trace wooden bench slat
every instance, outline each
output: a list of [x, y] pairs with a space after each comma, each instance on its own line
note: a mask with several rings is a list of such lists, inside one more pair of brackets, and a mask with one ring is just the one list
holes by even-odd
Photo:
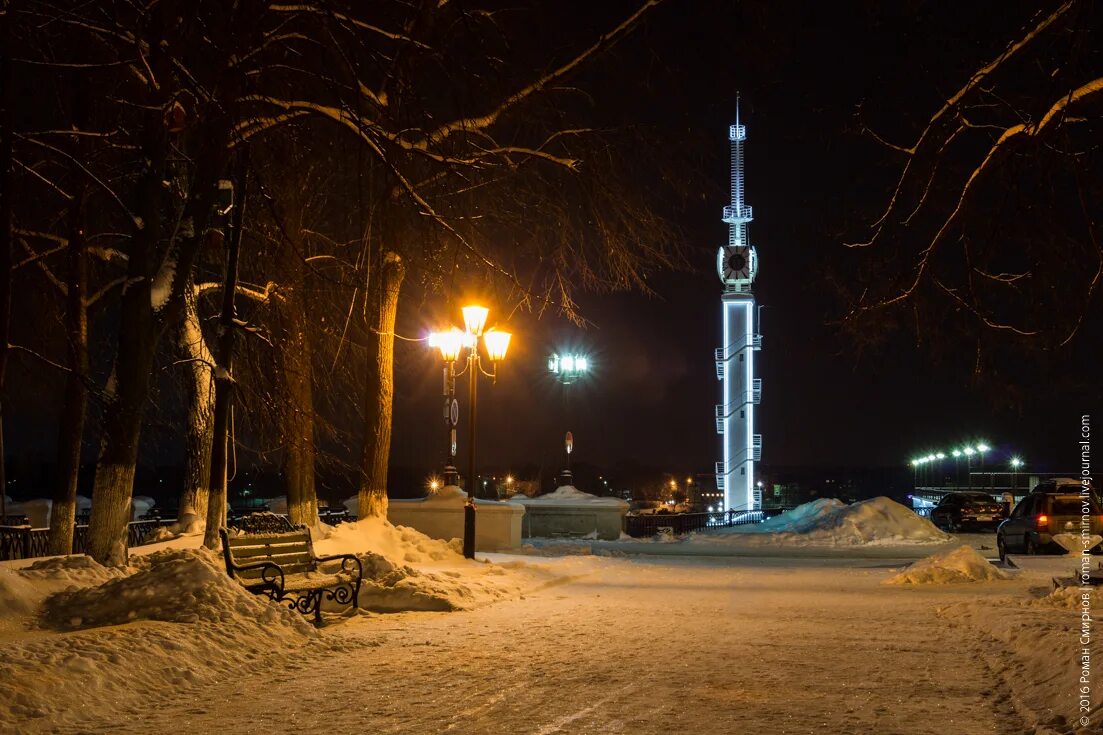
[[313, 564], [313, 558], [310, 554], [304, 551], [294, 553], [271, 555], [271, 556], [248, 558], [239, 558], [235, 561], [240, 565], [259, 563], [263, 561], [269, 561], [283, 567], [296, 564]]
[[305, 544], [298, 543], [292, 544], [252, 547], [239, 547], [232, 549], [231, 553], [235, 559], [239, 560], [250, 559], [255, 557], [259, 558], [298, 553], [309, 553], [309, 547]]
[[304, 531], [279, 534], [266, 534], [229, 536], [228, 540], [230, 547], [252, 546], [260, 546], [268, 544], [294, 543], [292, 542], [305, 543], [309, 538], [308, 532]]
[[[300, 563], [296, 564], [280, 564], [285, 577], [290, 575], [301, 574], [312, 570], [312, 564], [308, 563]], [[254, 580], [255, 579], [263, 579], [264, 569], [251, 569], [237, 572], [237, 574], [244, 579]]]

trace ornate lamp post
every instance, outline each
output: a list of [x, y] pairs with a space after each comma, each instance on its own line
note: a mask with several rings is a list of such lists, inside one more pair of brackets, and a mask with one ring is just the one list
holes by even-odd
[[[486, 307], [471, 305], [462, 308], [465, 330], [453, 329], [430, 336], [430, 343], [438, 347], [445, 362], [445, 392], [449, 429], [449, 447], [448, 460], [445, 470], [445, 482], [458, 482], [458, 474], [454, 466], [456, 446], [454, 425], [459, 421], [455, 401], [455, 379], [469, 372], [469, 415], [468, 419], [469, 439], [467, 497], [464, 508], [464, 530], [463, 549], [465, 558], [474, 558], [475, 552], [476, 510], [475, 501], [477, 482], [475, 471], [476, 453], [476, 431], [478, 374], [482, 372], [493, 380], [497, 378], [497, 364], [505, 358], [511, 337], [511, 333], [485, 328], [489, 311]], [[492, 366], [492, 372], [487, 373], [482, 369], [479, 348], [480, 337]], [[456, 373], [455, 364], [467, 347], [467, 364], [462, 372]]]

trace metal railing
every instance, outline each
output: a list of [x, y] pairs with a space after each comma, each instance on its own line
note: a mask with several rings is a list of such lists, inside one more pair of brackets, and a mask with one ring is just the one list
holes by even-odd
[[[27, 524], [21, 525], [0, 525], [0, 561], [41, 557], [49, 555], [49, 528], [34, 528]], [[129, 548], [144, 546], [149, 536], [156, 528], [176, 523], [177, 518], [159, 518], [129, 522], [127, 529], [127, 543]], [[88, 545], [88, 522], [78, 522], [74, 527], [73, 554], [87, 553]], [[351, 516], [347, 511], [319, 512], [319, 520], [331, 525], [356, 520], [355, 516]], [[228, 520], [228, 525], [234, 526], [237, 520], [234, 516]]]
[[[0, 561], [35, 558], [49, 555], [49, 528], [32, 528], [29, 524], [19, 526], [0, 526]], [[127, 539], [128, 547], [142, 546], [151, 532], [158, 527], [175, 523], [175, 519], [159, 519], [129, 522], [127, 530]], [[75, 554], [87, 553], [88, 543], [88, 524], [77, 524], [74, 529], [73, 550]]]
[[753, 218], [753, 208], [749, 205], [743, 205], [742, 207], [735, 205], [728, 205], [723, 207], [722, 221], [732, 224], [743, 222], [750, 222]]
[[683, 535], [687, 533], [713, 528], [729, 527], [759, 523], [764, 519], [764, 511], [731, 510], [727, 511], [694, 513], [629, 515], [624, 518], [624, 532], [630, 536], [637, 538], [650, 537], [668, 528], [675, 535]]

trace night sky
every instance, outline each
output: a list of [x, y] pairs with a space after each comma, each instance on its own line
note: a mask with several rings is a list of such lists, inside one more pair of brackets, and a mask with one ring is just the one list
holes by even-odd
[[[581, 301], [592, 326], [582, 330], [554, 317], [513, 316], [514, 346], [497, 385], [484, 384], [480, 394], [480, 461], [498, 467], [558, 461], [565, 418], [562, 390], [545, 376], [544, 357], [553, 350], [576, 347], [592, 356], [597, 368], [587, 382], [571, 386], [577, 459], [605, 466], [629, 459], [674, 472], [708, 472], [721, 451], [711, 413], [720, 393], [711, 355], [720, 342], [719, 281], [714, 271], [715, 248], [727, 238], [719, 210], [727, 200], [728, 154], [727, 125], [734, 120], [736, 91], [742, 92], [742, 119], [747, 126], [747, 200], [756, 210], [750, 232], [761, 261], [755, 291], [762, 310], [763, 346], [757, 368], [765, 386], [759, 414], [765, 466], [899, 466], [920, 451], [946, 449], [961, 441], [986, 439], [999, 457], [1018, 452], [1035, 466], [1072, 467], [1079, 415], [1090, 411], [1099, 394], [1070, 399], [1045, 385], [1020, 386], [1033, 400], [1011, 408], [971, 384], [969, 355], [936, 363], [905, 331], [893, 336], [881, 352], [862, 354], [830, 324], [846, 310], [827, 285], [827, 273], [847, 274], [845, 240], [863, 235], [862, 225], [875, 217], [898, 160], [859, 130], [856, 115], [891, 139], [908, 140], [951, 90], [1002, 46], [1034, 14], [1029, 4], [999, 3], [746, 3], [669, 2], [583, 81], [601, 87], [595, 106], [622, 123], [654, 126], [666, 144], [698, 163], [705, 179], [677, 220], [689, 243], [692, 272], [666, 273], [654, 279], [655, 295], [619, 294], [586, 297]], [[441, 452], [442, 432], [437, 430], [439, 370], [433, 355], [415, 344], [400, 348], [393, 461], [416, 466]], [[399, 327], [415, 337], [432, 327], [424, 311], [408, 308]], [[1099, 363], [1068, 361], [1069, 377], [1095, 375]], [[607, 18], [594, 16], [593, 30], [606, 26]]]
[[[747, 125], [747, 201], [755, 208], [749, 234], [760, 258], [755, 297], [761, 306], [763, 347], [756, 361], [764, 392], [756, 432], [764, 435], [763, 467], [902, 467], [916, 454], [944, 450], [964, 441], [988, 441], [1000, 462], [1013, 453], [1026, 458], [1029, 468], [1056, 471], [1075, 467], [1079, 416], [1100, 407], [1099, 343], [1084, 338], [1047, 373], [1017, 372], [1015, 384], [973, 383], [973, 354], [943, 353], [936, 358], [905, 328], [893, 333], [877, 351], [861, 350], [836, 325], [847, 308], [832, 283], [856, 278], [855, 258], [842, 244], [862, 237], [885, 203], [901, 160], [861, 130], [864, 123], [892, 141], [912, 141], [936, 107], [979, 66], [1000, 51], [1038, 11], [1036, 2], [742, 3], [666, 0], [631, 34], [572, 81], [582, 93], [560, 93], [565, 106], [599, 127], [639, 129], [649, 141], [632, 160], [634, 181], [643, 188], [690, 172], [675, 183], [684, 199], [663, 212], [681, 232], [688, 268], [653, 276], [651, 293], [579, 294], [585, 329], [549, 312], [540, 317], [491, 301], [491, 323], [508, 324], [515, 338], [496, 385], [482, 381], [479, 404], [479, 465], [494, 470], [536, 466], [547, 475], [561, 464], [563, 431], [574, 430], [577, 460], [606, 468], [629, 461], [677, 474], [709, 474], [721, 452], [712, 412], [721, 392], [712, 357], [720, 342], [720, 282], [715, 272], [715, 252], [728, 235], [719, 213], [728, 199], [728, 125], [734, 121], [737, 91], [742, 95], [742, 122]], [[406, 478], [440, 470], [445, 449], [438, 355], [422, 343], [400, 339], [396, 344], [396, 387], [392, 463]], [[637, 8], [636, 0], [595, 3], [572, 0], [535, 32], [542, 43], [524, 47], [525, 63], [558, 64]], [[12, 395], [14, 425], [8, 447], [18, 461], [51, 463], [57, 410], [35, 390]], [[443, 325], [442, 296], [408, 277], [400, 307], [398, 334], [414, 340]], [[143, 464], [178, 464], [181, 451], [175, 418], [155, 416], [143, 439]], [[546, 358], [553, 351], [589, 354], [595, 370], [567, 394], [546, 375]], [[16, 381], [33, 380], [38, 367], [24, 359], [14, 368]], [[1100, 334], [1099, 294], [1089, 317]], [[93, 462], [97, 440], [88, 436], [85, 461]]]

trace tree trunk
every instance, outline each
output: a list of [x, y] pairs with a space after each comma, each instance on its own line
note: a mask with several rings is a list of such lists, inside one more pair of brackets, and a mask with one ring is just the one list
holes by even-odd
[[66, 298], [65, 320], [69, 346], [69, 372], [66, 378], [62, 408], [59, 420], [59, 433], [57, 449], [57, 477], [50, 516], [49, 555], [66, 555], [72, 553], [77, 491], [88, 392], [89, 358], [87, 306], [85, 302], [87, 287], [87, 264], [85, 248], [84, 223], [85, 205], [84, 186], [75, 193], [71, 206], [67, 259]]
[[387, 481], [392, 422], [394, 357], [393, 353], [394, 329], [400, 290], [405, 273], [405, 268], [398, 254], [387, 250], [383, 255], [378, 279], [370, 303], [374, 313], [369, 312], [368, 361], [365, 385], [365, 415], [366, 431], [361, 466], [361, 484], [359, 492], [359, 517], [387, 516]]
[[142, 219], [136, 226], [135, 237], [128, 253], [127, 282], [121, 297], [118, 345], [111, 377], [107, 386], [100, 451], [93, 485], [92, 510], [88, 534], [88, 554], [102, 564], [123, 565], [127, 560], [127, 532], [143, 411], [147, 399], [158, 333], [151, 302], [152, 263], [161, 241], [161, 222], [164, 210], [163, 182], [168, 144], [158, 105], [147, 114], [142, 139], [145, 167], [138, 185], [138, 210]]
[[203, 531], [207, 517], [213, 436], [214, 388], [213, 371], [214, 359], [203, 336], [198, 309], [198, 295], [190, 284], [184, 295], [184, 316], [178, 329], [177, 338], [180, 353], [188, 360], [184, 382], [187, 401], [187, 419], [185, 429], [184, 485], [179, 501], [178, 516], [178, 531], [183, 532]]
[[7, 366], [10, 325], [12, 268], [12, 210], [13, 126], [12, 107], [13, 103], [11, 63], [10, 59], [12, 11], [8, 0], [3, 0], [0, 16], [0, 523], [6, 522], [6, 468], [3, 426], [3, 406], [2, 395]]
[[307, 322], [304, 265], [300, 249], [286, 246], [280, 249], [284, 252], [282, 272], [287, 274], [289, 286], [278, 301], [279, 319], [283, 327], [284, 339], [277, 352], [283, 383], [284, 402], [279, 411], [281, 434], [284, 444], [284, 475], [289, 517], [293, 523], [314, 526], [318, 521], [318, 504], [315, 485], [315, 461], [316, 457], [312, 377], [312, 343]]

